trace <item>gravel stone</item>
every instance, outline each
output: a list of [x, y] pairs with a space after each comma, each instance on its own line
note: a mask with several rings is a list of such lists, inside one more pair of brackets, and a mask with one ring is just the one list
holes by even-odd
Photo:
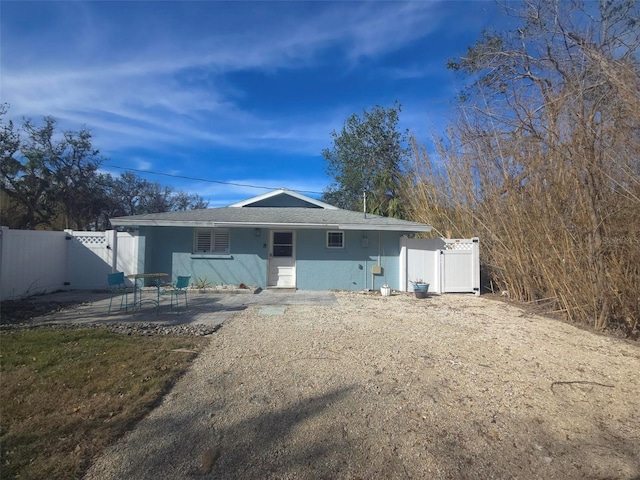
[[90, 329], [101, 328], [114, 332], [126, 335], [139, 335], [148, 336], [161, 335], [184, 336], [203, 336], [213, 334], [219, 329], [221, 325], [188, 324], [180, 325], [164, 325], [152, 322], [146, 323], [112, 323], [100, 322], [98, 323], [20, 323], [0, 326], [0, 330], [50, 329], [71, 329], [86, 328]]
[[389, 297], [338, 292], [339, 306], [287, 305], [283, 315], [261, 315], [258, 304], [233, 314], [160, 405], [94, 463], [86, 479], [182, 479], [192, 476], [221, 479], [346, 479], [401, 478], [458, 479], [518, 478], [522, 479], [637, 478], [640, 472], [640, 349], [634, 344], [586, 331], [542, 316], [528, 314], [514, 306], [485, 297], [455, 295], [437, 296], [422, 300], [400, 293]]

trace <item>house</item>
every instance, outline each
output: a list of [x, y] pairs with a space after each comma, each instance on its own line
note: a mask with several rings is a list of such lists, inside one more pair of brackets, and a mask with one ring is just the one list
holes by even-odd
[[401, 284], [400, 252], [402, 236], [411, 233], [431, 231], [429, 225], [339, 209], [333, 206], [287, 189], [278, 189], [226, 207], [113, 218], [111, 222], [114, 227], [138, 228], [138, 272], [168, 272], [173, 277], [190, 273], [193, 278], [205, 279], [212, 284], [237, 285], [241, 283], [267, 288], [294, 288], [306, 290], [350, 290], [379, 289], [384, 283], [397, 290]]

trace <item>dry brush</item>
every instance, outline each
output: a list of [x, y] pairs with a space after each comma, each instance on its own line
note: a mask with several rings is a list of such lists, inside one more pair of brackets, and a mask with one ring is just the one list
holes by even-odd
[[640, 34], [628, 18], [638, 18], [638, 6], [630, 2], [614, 2], [603, 6], [596, 24], [582, 28], [569, 22], [579, 11], [561, 10], [569, 5], [541, 0], [523, 12], [523, 27], [510, 35], [488, 35], [469, 50], [467, 56], [450, 66], [474, 78], [471, 88], [465, 92], [458, 120], [431, 155], [421, 145], [414, 144], [414, 168], [408, 185], [413, 219], [433, 224], [445, 235], [462, 236], [479, 235], [483, 238], [482, 261], [492, 283], [518, 301], [546, 303], [549, 311], [562, 312], [569, 320], [588, 324], [597, 329], [623, 327], [627, 333], [637, 334], [640, 302], [640, 81], [637, 53]]

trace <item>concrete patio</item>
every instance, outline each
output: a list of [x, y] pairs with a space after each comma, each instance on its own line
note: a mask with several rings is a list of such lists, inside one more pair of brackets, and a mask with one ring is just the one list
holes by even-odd
[[338, 304], [334, 293], [330, 291], [292, 291], [264, 290], [257, 293], [221, 293], [213, 292], [201, 293], [189, 293], [187, 310], [185, 311], [182, 297], [180, 311], [171, 310], [169, 296], [161, 298], [159, 310], [153, 303], [144, 301], [144, 299], [156, 299], [156, 289], [145, 289], [142, 308], [134, 310], [119, 310], [120, 298], [115, 296], [113, 300], [112, 312], [108, 314], [110, 294], [85, 291], [75, 291], [59, 292], [39, 297], [31, 297], [29, 301], [79, 302], [79, 304], [49, 315], [34, 318], [32, 322], [53, 324], [68, 323], [82, 324], [111, 323], [154, 323], [167, 326], [184, 325], [198, 325], [216, 326], [221, 324], [235, 313], [253, 305], [264, 306], [263, 313], [270, 315], [283, 314], [287, 305], [320, 305], [329, 306]]

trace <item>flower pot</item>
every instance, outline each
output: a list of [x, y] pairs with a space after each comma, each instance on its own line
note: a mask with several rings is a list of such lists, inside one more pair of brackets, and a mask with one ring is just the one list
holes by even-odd
[[391, 295], [391, 287], [385, 285], [381, 287], [381, 295], [385, 297], [387, 297]]
[[427, 295], [429, 284], [414, 284], [413, 286], [415, 297], [418, 298], [422, 299], [427, 297]]

